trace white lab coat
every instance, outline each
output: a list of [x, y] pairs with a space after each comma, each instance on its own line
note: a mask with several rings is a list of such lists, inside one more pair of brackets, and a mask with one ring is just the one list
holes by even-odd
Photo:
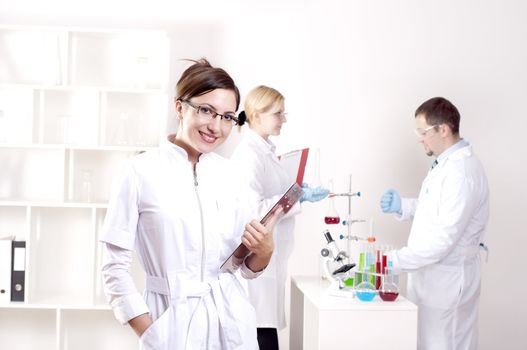
[[[201, 349], [257, 349], [254, 309], [248, 301], [242, 286], [232, 274], [219, 272], [220, 265], [240, 243], [244, 226], [250, 219], [242, 208], [247, 205], [237, 194], [236, 177], [229, 161], [213, 153], [203, 154], [197, 163], [195, 177], [185, 150], [165, 140], [158, 150], [146, 152], [131, 159], [113, 193], [105, 221], [101, 240], [106, 246], [106, 260], [103, 267], [104, 289], [109, 298], [117, 319], [124, 324], [136, 316], [149, 312], [154, 322], [140, 338], [141, 348], [146, 350]], [[135, 249], [147, 276], [144, 300], [138, 294], [128, 270], [130, 266], [131, 252]], [[257, 277], [243, 264], [241, 273], [248, 278]]]
[[[257, 326], [263, 328], [273, 328], [282, 329], [286, 327], [285, 310], [285, 286], [288, 274], [288, 260], [292, 252], [294, 241], [294, 216], [300, 212], [300, 206], [297, 202], [289, 212], [280, 219], [274, 229], [275, 248], [270, 262], [263, 274], [257, 279], [248, 281], [248, 286], [249, 299], [256, 311]], [[253, 197], [253, 211], [261, 218], [287, 190], [296, 180], [284, 170], [275, 154], [275, 147], [273, 143], [265, 140], [248, 127], [242, 139], [231, 157], [240, 168], [241, 177], [249, 187]]]
[[394, 270], [410, 272], [408, 280], [408, 297], [419, 306], [418, 350], [460, 350], [477, 349], [477, 335], [478, 307], [480, 292], [480, 270], [479, 245], [483, 240], [489, 215], [489, 193], [487, 179], [483, 168], [479, 160], [473, 153], [471, 146], [467, 145], [451, 153], [431, 170], [423, 182], [418, 200], [403, 198], [401, 219], [413, 219], [407, 247], [390, 253], [389, 257], [393, 262]]

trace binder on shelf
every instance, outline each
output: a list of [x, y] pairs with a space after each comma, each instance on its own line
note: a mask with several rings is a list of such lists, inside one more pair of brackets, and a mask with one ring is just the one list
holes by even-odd
[[25, 293], [25, 265], [26, 241], [12, 241], [12, 249], [11, 253], [12, 257], [11, 264], [11, 301], [16, 301], [23, 302]]
[[11, 302], [11, 264], [12, 240], [2, 239], [0, 242], [0, 304], [7, 303]]
[[281, 165], [287, 172], [296, 183], [300, 186], [302, 185], [305, 169], [309, 152], [309, 148], [301, 149], [289, 152], [279, 156], [279, 160]]

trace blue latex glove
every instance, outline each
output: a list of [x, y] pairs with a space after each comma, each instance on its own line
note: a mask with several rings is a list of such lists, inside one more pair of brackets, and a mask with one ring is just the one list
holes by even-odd
[[303, 182], [302, 187], [304, 193], [300, 199], [301, 203], [305, 201], [316, 202], [321, 200], [327, 197], [329, 193], [329, 190], [321, 187], [317, 187], [315, 188], [309, 187], [309, 185]]
[[401, 200], [400, 196], [396, 190], [392, 189], [387, 189], [383, 194], [381, 198], [380, 203], [381, 208], [384, 213], [394, 213], [401, 214]]

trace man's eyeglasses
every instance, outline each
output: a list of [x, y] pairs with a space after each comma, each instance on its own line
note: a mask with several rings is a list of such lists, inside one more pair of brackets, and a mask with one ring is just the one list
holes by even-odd
[[415, 134], [418, 138], [421, 138], [425, 136], [428, 132], [429, 131], [441, 125], [437, 124], [429, 127], [422, 129], [424, 128], [418, 128], [414, 130]]
[[238, 118], [234, 114], [230, 113], [222, 114], [218, 113], [210, 107], [206, 105], [199, 105], [187, 100], [179, 100], [182, 102], [193, 108], [197, 111], [198, 116], [204, 120], [209, 121], [219, 116], [220, 116], [222, 122], [226, 125], [233, 126], [238, 124]]

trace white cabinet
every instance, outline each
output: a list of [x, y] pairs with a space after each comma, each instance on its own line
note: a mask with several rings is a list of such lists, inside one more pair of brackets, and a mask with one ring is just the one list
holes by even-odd
[[363, 302], [350, 296], [334, 296], [328, 288], [330, 282], [322, 280], [319, 276], [292, 276], [291, 281], [290, 349], [318, 350], [333, 349], [363, 349], [370, 350], [384, 349], [405, 350], [416, 349], [417, 343], [417, 306], [400, 295], [394, 302], [384, 302], [377, 295], [372, 302]]
[[[110, 194], [113, 177], [129, 157], [157, 145], [165, 133], [164, 127], [167, 113], [168, 36], [162, 31], [128, 31], [73, 28], [0, 26], [0, 236], [13, 236], [26, 242], [25, 301], [0, 304], [0, 345], [7, 349], [74, 350], [93, 349], [137, 349], [137, 339], [131, 330], [117, 323], [102, 293], [100, 270], [101, 252], [98, 242]], [[133, 274], [140, 289], [144, 284], [141, 269], [135, 265]]]

